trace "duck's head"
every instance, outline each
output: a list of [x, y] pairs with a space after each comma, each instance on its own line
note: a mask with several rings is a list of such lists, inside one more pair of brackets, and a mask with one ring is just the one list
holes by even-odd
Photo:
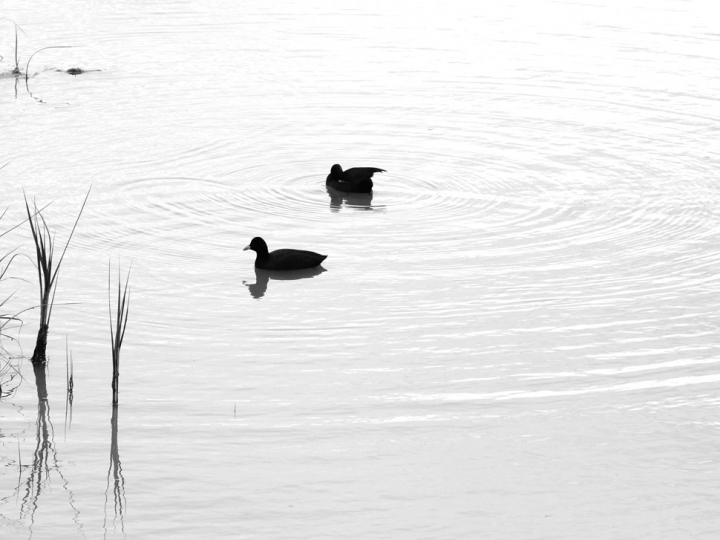
[[337, 179], [337, 180], [341, 179], [343, 174], [343, 170], [341, 166], [338, 164], [336, 164], [331, 167], [330, 177], [333, 179]]
[[268, 248], [266, 242], [260, 237], [256, 237], [251, 240], [250, 244], [243, 249], [243, 251], [249, 250], [253, 250], [257, 253], [268, 253]]

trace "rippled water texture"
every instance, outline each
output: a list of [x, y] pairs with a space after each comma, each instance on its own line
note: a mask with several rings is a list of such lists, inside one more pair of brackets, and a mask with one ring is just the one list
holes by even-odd
[[[90, 186], [90, 197], [62, 265], [50, 330], [48, 370], [34, 372], [30, 360], [38, 318], [35, 270], [27, 256], [16, 257], [0, 286], [0, 314], [22, 312], [23, 328], [6, 328], [0, 365], [0, 538], [26, 538], [529, 539], [715, 539], [720, 529], [718, 447], [720, 443], [719, 230], [720, 17], [712, 1], [607, 1], [593, 4], [522, 0], [513, 3], [305, 2], [8, 2], [0, 13], [19, 24], [19, 69], [34, 55], [26, 79], [13, 77], [15, 36], [11, 21], [0, 24], [0, 195], [0, 234], [24, 220], [23, 191], [40, 206], [62, 247]], [[108, 263], [114, 279], [130, 270], [130, 318], [121, 357], [120, 407], [113, 415], [107, 299]], [[286, 276], [253, 270], [253, 253], [241, 250], [256, 235], [271, 247], [308, 249], [330, 255], [320, 269]], [[332, 164], [381, 167], [372, 195], [329, 193], [324, 182]], [[27, 223], [0, 238], [0, 253], [33, 254]], [[66, 361], [73, 360], [73, 407], [67, 399]]]

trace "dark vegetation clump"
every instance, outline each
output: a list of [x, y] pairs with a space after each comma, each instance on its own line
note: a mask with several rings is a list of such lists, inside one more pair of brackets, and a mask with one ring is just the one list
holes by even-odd
[[34, 212], [31, 212], [29, 204], [25, 196], [27, 216], [35, 246], [36, 264], [40, 297], [40, 325], [33, 355], [31, 359], [34, 364], [46, 364], [46, 349], [49, 326], [56, 289], [59, 270], [73, 234], [81, 216], [90, 193], [89, 189], [84, 201], [64, 248], [56, 263], [54, 259], [55, 253], [55, 240], [41, 211], [33, 201]]

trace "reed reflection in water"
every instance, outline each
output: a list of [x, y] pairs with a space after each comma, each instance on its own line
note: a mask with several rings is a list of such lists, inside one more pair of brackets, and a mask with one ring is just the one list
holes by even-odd
[[114, 509], [114, 516], [112, 522], [114, 531], [117, 531], [117, 523], [119, 519], [121, 533], [125, 534], [124, 521], [124, 516], [126, 507], [125, 488], [125, 480], [122, 471], [122, 467], [119, 455], [118, 438], [118, 405], [112, 406], [111, 429], [111, 439], [110, 462], [107, 477], [107, 485], [105, 495], [104, 518], [103, 527], [106, 537], [108, 532], [107, 525], [107, 516], [108, 494], [112, 486]]
[[73, 514], [72, 519], [81, 533], [83, 526], [80, 520], [80, 512], [75, 506], [74, 495], [60, 467], [54, 440], [54, 429], [50, 417], [50, 407], [48, 396], [45, 365], [35, 364], [34, 369], [37, 390], [38, 404], [38, 410], [36, 424], [36, 445], [29, 475], [25, 483], [25, 493], [22, 502], [19, 521], [29, 520], [29, 528], [31, 532], [36, 519], [40, 497], [50, 484], [53, 471], [60, 477], [62, 486], [67, 495], [68, 504]]
[[17, 366], [13, 365], [14, 359], [7, 357], [3, 354], [0, 358], [0, 400], [11, 398], [22, 382], [22, 376]]
[[72, 409], [74, 397], [74, 379], [72, 354], [69, 350], [66, 336], [66, 391], [65, 414], [64, 436], [66, 440], [68, 430], [72, 428]]
[[321, 274], [327, 270], [321, 266], [313, 268], [289, 271], [271, 271], [254, 268], [256, 279], [255, 283], [251, 284], [244, 281], [242, 282], [248, 289], [252, 297], [256, 299], [262, 298], [265, 294], [270, 280], [298, 280], [308, 278], [312, 278]]
[[[58, 517], [58, 508], [52, 488], [54, 476], [58, 477], [70, 512], [59, 510], [59, 515], [69, 517], [78, 536], [87, 539], [85, 524], [81, 519], [79, 507], [69, 481], [61, 466], [62, 461], [58, 455], [49, 399], [47, 365], [33, 364], [38, 402], [37, 415], [35, 423], [35, 447], [30, 464], [22, 464], [20, 441], [18, 437], [18, 471], [17, 484], [12, 494], [3, 498], [0, 503], [12, 505], [13, 498], [20, 510], [14, 519], [0, 513], [0, 520], [19, 526], [24, 523], [31, 538], [34, 534], [44, 538], [48, 516]], [[125, 522], [126, 507], [125, 482], [119, 453], [118, 436], [118, 407], [113, 405], [111, 419], [111, 436], [110, 457], [106, 483], [103, 526], [104, 537], [108, 537], [108, 532], [126, 535]], [[72, 422], [72, 390], [69, 386], [66, 392], [65, 436], [70, 429]], [[69, 533], [55, 526], [52, 537], [63, 538]], [[108, 506], [112, 490], [113, 516], [109, 519]], [[65, 382], [70, 380], [68, 374]]]

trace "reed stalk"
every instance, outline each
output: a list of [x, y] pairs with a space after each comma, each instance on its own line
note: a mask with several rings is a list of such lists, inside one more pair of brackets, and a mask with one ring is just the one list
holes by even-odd
[[57, 285], [58, 274], [66, 252], [83, 211], [90, 193], [89, 189], [61, 255], [56, 265], [54, 260], [55, 240], [40, 210], [33, 201], [33, 206], [35, 210], [34, 214], [31, 213], [30, 206], [24, 191], [26, 209], [36, 251], [37, 268], [40, 299], [40, 325], [33, 355], [31, 359], [34, 364], [45, 364], [48, 332]]
[[58, 48], [72, 48], [72, 46], [48, 46], [40, 49], [36, 51], [32, 54], [28, 60], [26, 67], [26, 68], [25, 78], [27, 82], [28, 76], [29, 70], [29, 66], [32, 59], [35, 55], [44, 50]]
[[[7, 18], [0, 18], [0, 20], [4, 20], [8, 21], [14, 25], [15, 31], [15, 48], [14, 52], [15, 62], [15, 67], [11, 73], [13, 75], [20, 75], [21, 73], [19, 69], [19, 64], [18, 41], [18, 30], [20, 30], [23, 34], [27, 35], [21, 27], [11, 19]], [[0, 55], [0, 60], [4, 59]]]
[[[14, 249], [4, 255], [0, 256], [0, 283], [5, 280], [5, 275], [14, 257], [13, 253]], [[14, 316], [8, 314], [0, 313], [0, 338], [2, 337], [5, 326], [12, 320], [17, 320]], [[0, 309], [2, 309], [6, 302], [10, 300], [11, 295], [4, 298], [0, 297]], [[1, 221], [7, 211], [7, 207], [0, 215], [0, 219]], [[0, 237], [4, 236], [6, 232], [0, 233]]]
[[[2, 350], [1, 342], [2, 338], [8, 338], [14, 341], [15, 339], [6, 333], [7, 326], [12, 322], [23, 323], [19, 317], [20, 314], [34, 308], [29, 308], [13, 314], [7, 313], [0, 313], [0, 350]], [[0, 285], [4, 281], [12, 279], [19, 279], [26, 282], [26, 280], [18, 278], [7, 277], [6, 274], [15, 258], [23, 254], [15, 253], [18, 248], [14, 248], [0, 257]], [[3, 292], [0, 296], [0, 311], [13, 297], [14, 293]], [[26, 220], [23, 221], [0, 233], [0, 238], [11, 232], [24, 224]], [[0, 215], [0, 221], [6, 215], [9, 205]], [[7, 164], [7, 163], [0, 168], [1, 171]], [[44, 206], [41, 211], [48, 207]]]
[[[0, 257], [0, 283], [6, 281], [6, 273], [15, 258], [18, 254], [14, 253], [15, 249]], [[6, 313], [0, 312], [0, 340], [4, 337], [11, 337], [6, 334], [6, 329], [7, 325], [14, 321], [19, 322], [20, 320], [17, 316], [17, 314]], [[0, 297], [0, 311], [4, 308], [6, 303], [10, 301], [13, 297], [13, 293], [3, 293]]]
[[[12, 363], [13, 358], [6, 350], [3, 343], [4, 337], [15, 342], [15, 338], [8, 333], [8, 328], [11, 323], [16, 322], [21, 324], [20, 313], [11, 313], [6, 305], [14, 296], [14, 292], [8, 292], [5, 286], [5, 282], [12, 278], [5, 276], [15, 258], [19, 255], [14, 248], [0, 257], [0, 399], [9, 397], [19, 384], [13, 382], [17, 377], [20, 382], [23, 378], [19, 370]], [[0, 233], [1, 238], [21, 225], [22, 223]], [[0, 221], [2, 221], [9, 207], [0, 214]]]
[[[0, 284], [9, 279], [6, 274], [12, 263], [19, 254], [15, 253], [16, 247], [0, 257]], [[21, 322], [18, 317], [19, 313], [12, 314], [0, 312], [0, 349], [2, 348], [1, 341], [4, 336], [13, 339], [6, 334], [6, 328], [12, 322]], [[13, 298], [13, 293], [2, 292], [0, 295], [0, 310], [5, 309], [5, 304]], [[1, 238], [22, 224], [19, 224], [3, 232], [0, 232], [0, 238]], [[0, 221], [4, 217], [9, 207], [0, 214]]]
[[16, 24], [15, 27], [15, 67], [12, 73], [16, 75], [20, 74], [19, 66], [18, 47], [18, 34], [17, 32], [18, 28]]
[[108, 273], [108, 292], [109, 314], [113, 370], [112, 383], [113, 401], [113, 405], [118, 405], [119, 399], [119, 375], [120, 353], [127, 325], [129, 310], [129, 299], [128, 288], [130, 273], [129, 269], [124, 288], [124, 290], [120, 278], [120, 271], [118, 271], [118, 282], [116, 312], [115, 322], [113, 324], [111, 293], [111, 271], [109, 262]]

